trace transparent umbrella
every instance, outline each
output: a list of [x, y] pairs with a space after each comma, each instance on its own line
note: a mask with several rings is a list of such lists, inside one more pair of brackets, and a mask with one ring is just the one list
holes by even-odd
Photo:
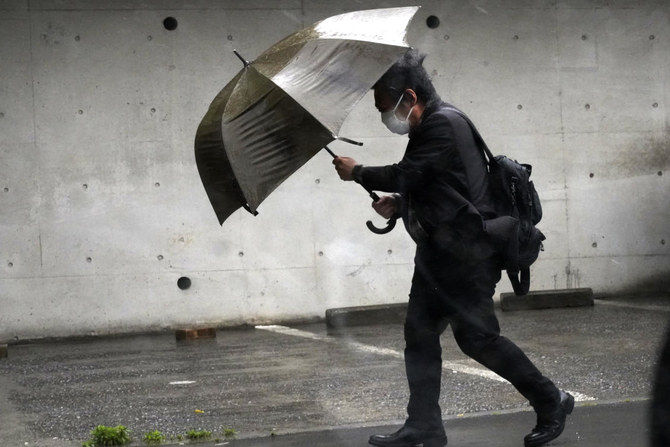
[[262, 201], [286, 179], [329, 143], [337, 139], [353, 142], [338, 135], [348, 114], [391, 65], [410, 48], [406, 40], [407, 27], [419, 7], [402, 7], [350, 12], [328, 18], [290, 35], [265, 51], [252, 62], [242, 59], [244, 67], [221, 91], [212, 102], [197, 131], [195, 141], [196, 162], [202, 182], [220, 224], [242, 206], [254, 215]]

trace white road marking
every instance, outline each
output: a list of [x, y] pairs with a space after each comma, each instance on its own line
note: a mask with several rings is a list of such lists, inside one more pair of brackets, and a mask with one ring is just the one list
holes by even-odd
[[276, 325], [259, 325], [254, 328], [268, 331], [290, 335], [298, 336], [303, 338], [307, 338], [315, 340], [334, 341], [329, 338], [321, 336], [317, 334], [288, 327], [284, 326]]
[[635, 304], [628, 302], [612, 301], [596, 299], [594, 303], [598, 305], [603, 305], [615, 307], [619, 307], [651, 311], [655, 311], [670, 312], [670, 306], [652, 305]]
[[[268, 325], [266, 326], [255, 326], [256, 329], [264, 330], [282, 334], [295, 336], [330, 343], [336, 343], [343, 344], [359, 351], [391, 357], [402, 360], [405, 358], [402, 352], [386, 348], [382, 348], [353, 341], [330, 337], [326, 337], [310, 332], [279, 325]], [[500, 382], [509, 383], [506, 379], [487, 369], [479, 368], [459, 362], [449, 361], [443, 361], [443, 370], [454, 373], [462, 373], [484, 378]], [[576, 401], [591, 401], [597, 399], [584, 394], [572, 391], [567, 391], [574, 396]]]
[[593, 401], [598, 400], [594, 397], [592, 397], [578, 392], [567, 390], [565, 391], [569, 393], [570, 393], [574, 398], [576, 402], [585, 401]]
[[184, 381], [174, 381], [169, 383], [169, 385], [186, 385], [196, 383], [196, 381], [191, 381], [188, 380]]

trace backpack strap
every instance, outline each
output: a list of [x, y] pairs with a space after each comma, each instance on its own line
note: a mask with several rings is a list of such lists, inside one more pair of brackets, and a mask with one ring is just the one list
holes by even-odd
[[464, 119], [470, 127], [477, 142], [482, 149], [489, 163], [490, 163], [494, 160], [494, 156], [488, 147], [486, 143], [474, 124], [466, 114], [460, 110], [452, 106], [447, 106], [446, 109], [454, 112]]
[[520, 296], [525, 295], [528, 293], [530, 286], [530, 268], [522, 268], [517, 272], [507, 271], [508, 277], [512, 285], [515, 295]]

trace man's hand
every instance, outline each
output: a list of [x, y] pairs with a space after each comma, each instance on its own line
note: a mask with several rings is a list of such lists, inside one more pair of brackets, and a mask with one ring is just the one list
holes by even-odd
[[333, 163], [338, 174], [341, 179], [345, 181], [349, 181], [353, 180], [352, 173], [354, 167], [357, 163], [353, 158], [347, 157], [339, 157], [339, 156], [333, 159]]
[[380, 215], [386, 219], [390, 219], [396, 212], [396, 199], [393, 195], [388, 195], [382, 197], [377, 201], [372, 204], [373, 209]]

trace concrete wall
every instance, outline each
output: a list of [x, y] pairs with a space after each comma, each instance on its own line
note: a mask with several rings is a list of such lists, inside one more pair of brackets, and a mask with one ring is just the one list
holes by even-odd
[[[337, 179], [327, 154], [319, 154], [261, 205], [259, 217], [240, 210], [220, 228], [198, 178], [193, 155], [194, 133], [211, 100], [242, 66], [231, 50], [235, 47], [250, 60], [278, 39], [318, 19], [349, 10], [405, 5], [398, 1], [204, 0], [185, 2], [174, 0], [0, 0], [0, 339], [134, 331], [203, 324], [234, 324], [322, 317], [326, 308], [405, 301], [412, 269], [413, 244], [401, 227], [385, 237], [370, 234], [363, 223], [373, 215], [363, 189]], [[600, 293], [626, 292], [643, 288], [667, 288], [670, 269], [669, 198], [670, 172], [670, 4], [664, 0], [450, 0], [426, 0], [411, 29], [410, 43], [430, 55], [426, 62], [443, 97], [470, 113], [493, 150], [532, 164], [546, 214], [540, 226], [547, 236], [546, 249], [533, 269], [533, 289], [589, 287]], [[366, 142], [363, 148], [333, 142], [332, 149], [369, 165], [398, 161], [406, 141], [385, 131], [369, 95], [354, 111], [340, 134]], [[177, 18], [178, 28], [169, 32], [162, 24], [168, 15]], [[176, 279], [190, 276], [192, 288], [180, 291]], [[430, 14], [440, 18], [440, 26], [431, 30], [425, 23]], [[506, 278], [498, 290], [510, 291]]]

